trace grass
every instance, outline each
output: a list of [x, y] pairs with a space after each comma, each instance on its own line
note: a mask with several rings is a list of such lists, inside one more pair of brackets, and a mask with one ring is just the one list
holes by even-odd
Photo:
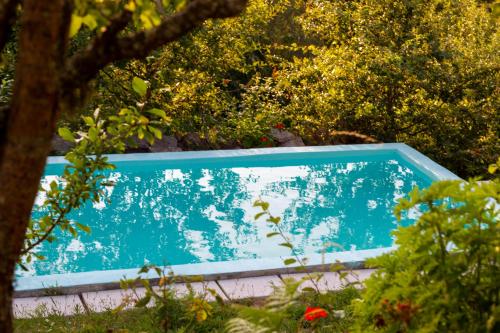
[[[226, 322], [238, 315], [236, 308], [229, 304], [210, 303], [213, 307], [212, 313], [207, 320], [199, 323], [194, 320], [182, 300], [171, 300], [172, 304], [165, 308], [138, 308], [114, 313], [110, 311], [101, 313], [81, 314], [66, 317], [57, 315], [48, 315], [41, 310], [32, 318], [15, 320], [15, 333], [51, 332], [56, 333], [138, 333], [146, 332], [151, 333], [178, 332], [209, 333], [224, 332]], [[315, 332], [345, 332], [351, 323], [350, 311], [348, 306], [354, 298], [358, 297], [359, 293], [355, 289], [349, 288], [338, 292], [331, 292], [323, 294], [304, 294], [301, 298], [298, 305], [289, 309], [288, 319], [283, 324], [284, 332], [297, 332], [300, 325], [303, 325], [302, 317], [306, 306], [319, 306], [331, 311], [336, 310], [346, 310], [346, 318], [337, 318], [333, 316], [323, 319], [322, 328]], [[263, 300], [246, 300], [237, 303], [258, 307]], [[308, 326], [301, 326], [302, 332], [308, 332]], [[166, 322], [169, 329], [161, 328]]]
[[[155, 333], [165, 332], [161, 327], [156, 315], [156, 308], [141, 308], [122, 311], [118, 313], [114, 313], [111, 311], [101, 313], [81, 314], [66, 317], [57, 315], [50, 315], [47, 317], [37, 317], [26, 319], [21, 319], [15, 320], [15, 333], [34, 333], [42, 332], [67, 333], [71, 332], [86, 333], [137, 333], [142, 332]], [[214, 314], [204, 322], [197, 325], [196, 329], [191, 332], [223, 332], [225, 321], [237, 314], [230, 306], [221, 307], [214, 304]], [[174, 330], [170, 332], [175, 332], [180, 330]]]

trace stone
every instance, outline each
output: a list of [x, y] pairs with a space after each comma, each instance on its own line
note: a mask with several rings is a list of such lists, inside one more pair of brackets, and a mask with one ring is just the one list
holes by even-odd
[[[123, 289], [83, 293], [82, 297], [90, 311], [95, 312], [99, 312], [110, 311], [117, 308], [121, 305], [123, 305], [125, 309], [131, 309], [138, 300], [146, 295], [146, 288], [136, 288], [135, 293], [131, 290], [121, 290]], [[152, 302], [148, 305], [152, 306], [154, 303]]]
[[126, 153], [146, 152], [150, 152], [150, 146], [148, 142], [144, 139], [140, 139], [136, 137], [132, 137], [132, 143], [127, 143], [126, 149]]
[[272, 128], [270, 132], [271, 137], [280, 143], [284, 143], [292, 140], [296, 138], [296, 136], [292, 133], [287, 131], [274, 128]]
[[305, 280], [298, 289], [302, 289], [307, 287], [316, 289], [316, 286], [322, 292], [336, 290], [340, 290], [344, 289], [346, 285], [350, 284], [356, 288], [363, 288], [363, 283], [376, 269], [360, 269], [356, 270], [350, 270], [342, 271], [348, 274], [341, 279], [338, 272], [328, 272], [322, 273], [322, 278], [313, 282], [309, 279], [309, 276], [317, 276], [318, 273], [313, 273], [309, 275], [305, 273], [281, 274], [282, 278], [292, 278], [298, 281], [305, 278]]
[[178, 152], [183, 150], [178, 146], [178, 142], [175, 136], [163, 136], [161, 140], [156, 140], [154, 144], [149, 149], [153, 152]]
[[302, 139], [303, 138], [297, 137], [291, 140], [286, 142], [279, 145], [281, 147], [301, 147], [306, 145], [304, 143]]
[[13, 301], [13, 310], [15, 318], [46, 317], [52, 315], [71, 315], [84, 313], [85, 309], [83, 304], [77, 295], [70, 295], [66, 296], [35, 297], [19, 298], [15, 298]]
[[64, 140], [58, 135], [54, 135], [51, 142], [51, 154], [58, 155], [64, 155], [72, 148], [73, 148], [74, 144]]
[[185, 150], [189, 150], [208, 149], [211, 147], [210, 146], [206, 140], [201, 138], [199, 134], [195, 132], [191, 132], [189, 133], [188, 133], [179, 140], [179, 145]]
[[305, 146], [305, 145], [302, 139], [298, 136], [292, 133], [287, 131], [274, 128], [272, 128], [270, 132], [271, 137], [278, 142], [278, 146], [283, 147], [292, 147]]
[[282, 285], [282, 282], [278, 276], [263, 276], [259, 277], [243, 278], [237, 279], [219, 280], [218, 283], [224, 291], [227, 296], [232, 300], [239, 299], [263, 297], [269, 296], [274, 291], [275, 287]]
[[183, 141], [194, 146], [199, 146], [203, 144], [202, 140], [199, 134], [194, 132], [190, 132], [183, 137]]

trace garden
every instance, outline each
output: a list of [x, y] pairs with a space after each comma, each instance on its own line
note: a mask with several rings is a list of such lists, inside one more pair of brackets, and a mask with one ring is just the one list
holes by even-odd
[[[499, 33], [500, 2], [493, 0], [135, 0], [0, 0], [0, 332], [495, 332], [500, 330], [500, 266], [499, 205], [500, 194]], [[16, 300], [26, 297], [59, 297], [70, 294], [72, 277], [81, 273], [85, 284], [111, 284], [124, 295], [115, 305], [96, 312], [87, 303], [68, 314], [43, 305], [27, 316], [16, 316]], [[259, 297], [230, 298], [219, 275], [223, 266], [204, 265], [233, 259], [243, 270], [237, 277], [251, 278], [250, 258], [280, 281]], [[22, 286], [40, 271], [69, 277], [42, 289]], [[136, 267], [112, 281], [88, 273]], [[342, 253], [374, 250], [361, 260], [340, 260]], [[322, 289], [325, 279], [335, 279], [336, 288]], [[152, 208], [148, 214], [133, 205], [133, 200]], [[168, 253], [168, 266], [154, 252]], [[75, 298], [99, 290], [77, 290]], [[174, 291], [180, 283], [186, 290], [180, 296]], [[78, 266], [83, 259], [92, 269]], [[372, 146], [382, 147], [380, 152], [371, 152]], [[212, 285], [199, 291], [198, 284]]]

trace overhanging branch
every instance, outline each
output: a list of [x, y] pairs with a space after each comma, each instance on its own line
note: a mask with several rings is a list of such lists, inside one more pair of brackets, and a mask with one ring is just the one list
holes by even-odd
[[123, 12], [112, 21], [104, 33], [94, 39], [87, 48], [71, 57], [67, 63], [65, 73], [62, 78], [63, 87], [69, 92], [84, 85], [97, 75], [100, 70], [110, 63], [120, 60], [142, 58], [154, 50], [181, 37], [201, 25], [206, 19], [232, 17], [241, 13], [249, 0], [193, 0], [181, 11], [166, 18], [156, 27], [150, 30], [134, 33], [127, 36], [118, 37], [118, 33], [122, 31], [130, 21], [132, 13], [127, 11]]

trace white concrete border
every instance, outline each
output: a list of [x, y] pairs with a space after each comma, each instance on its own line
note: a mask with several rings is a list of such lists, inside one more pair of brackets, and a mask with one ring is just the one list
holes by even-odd
[[[182, 160], [209, 159], [214, 159], [238, 157], [273, 156], [286, 154], [309, 153], [317, 153], [336, 152], [335, 156], [342, 156], [357, 155], [361, 152], [365, 154], [369, 154], [385, 152], [395, 152], [433, 180], [456, 179], [460, 178], [421, 153], [407, 145], [402, 143], [384, 143], [380, 144], [369, 144], [347, 145], [291, 147], [259, 148], [249, 149], [227, 150], [198, 151], [176, 152], [148, 153], [116, 154], [106, 155], [110, 162], [137, 161], [156, 161], [161, 160], [165, 161]], [[58, 156], [56, 157], [48, 157], [47, 164], [66, 164], [67, 162], [64, 157]]]

